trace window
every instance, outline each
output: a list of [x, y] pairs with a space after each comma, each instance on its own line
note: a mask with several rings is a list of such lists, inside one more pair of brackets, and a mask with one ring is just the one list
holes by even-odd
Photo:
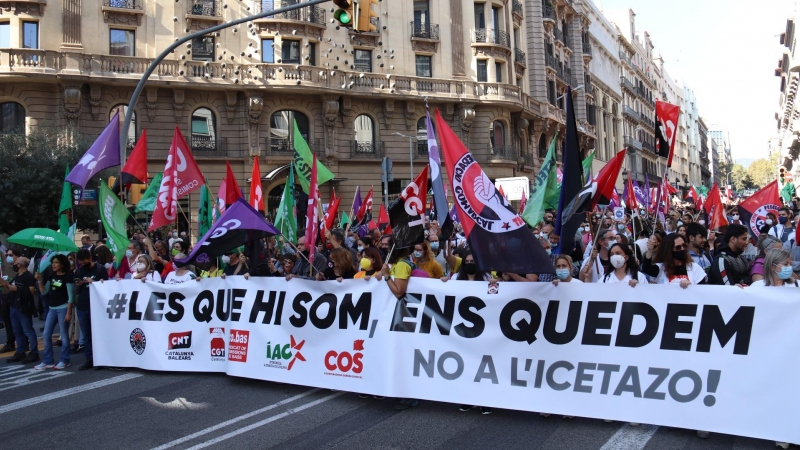
[[429, 11], [428, 0], [414, 0], [413, 6], [414, 10], [414, 23], [415, 29], [424, 29], [428, 27], [429, 21]]
[[503, 81], [502, 73], [503, 71], [503, 67], [502, 63], [496, 62], [495, 63], [495, 68], [496, 82], [498, 83], [502, 83]]
[[431, 69], [432, 61], [432, 57], [425, 55], [416, 55], [416, 75], [419, 77], [432, 77], [432, 67]]
[[312, 42], [308, 43], [308, 65], [315, 66], [316, 66], [316, 44]]
[[478, 60], [477, 63], [477, 76], [478, 82], [488, 82], [487, 60]]
[[214, 113], [207, 108], [202, 107], [197, 109], [192, 113], [191, 120], [191, 146], [193, 151], [213, 151], [217, 149], [216, 136], [216, 119]]
[[296, 122], [299, 132], [313, 150], [313, 143], [309, 141], [309, 120], [304, 114], [296, 111], [288, 110], [284, 110], [273, 113], [270, 119], [270, 148], [272, 152], [294, 152], [294, 132], [291, 125]]
[[262, 49], [261, 56], [262, 54], [262, 62], [267, 63], [274, 63], [274, 40], [270, 38], [268, 39], [262, 39], [261, 43]]
[[284, 40], [281, 45], [282, 55], [282, 63], [300, 64], [300, 41], [296, 40]]
[[539, 157], [540, 158], [544, 159], [547, 155], [548, 148], [547, 147], [546, 137], [544, 133], [540, 136], [540, 137], [538, 145], [538, 149]]
[[125, 56], [135, 56], [135, 48], [134, 31], [130, 30], [110, 29], [110, 48], [109, 53], [110, 55]]
[[375, 153], [375, 133], [373, 120], [370, 116], [363, 114], [356, 117], [354, 125], [355, 149], [355, 153]]
[[203, 37], [192, 39], [192, 60], [199, 61], [206, 61], [213, 62], [215, 54], [215, 38], [210, 36], [205, 36]]
[[34, 49], [38, 49], [38, 45], [39, 41], [38, 36], [38, 22], [29, 22], [25, 21], [27, 22], [23, 22], [23, 44], [22, 48]]
[[[492, 27], [496, 36], [502, 29], [502, 16], [500, 8], [493, 6], [492, 9], [492, 17], [491, 15], [492, 23]], [[494, 42], [498, 42], [497, 40]]]
[[548, 81], [547, 85], [548, 91], [548, 100], [551, 105], [555, 106], [556, 104], [556, 97], [555, 82], [551, 80], [552, 81]]
[[0, 48], [10, 48], [10, 22], [2, 22], [0, 25]]
[[[135, 111], [132, 114], [132, 118], [130, 126], [128, 131], [127, 148], [132, 149], [135, 143], [137, 134], [136, 121], [136, 116]], [[129, 106], [125, 104], [121, 104], [112, 108], [109, 113], [109, 121], [113, 118], [115, 114], [119, 113], [120, 130]]]
[[9, 102], [5, 103], [0, 103], [0, 134], [25, 134], [25, 109], [21, 104], [14, 102]]
[[474, 7], [475, 29], [486, 29], [485, 21], [484, 3], [475, 3]]
[[490, 138], [491, 146], [493, 150], [498, 149], [502, 149], [504, 146], [504, 124], [500, 121], [494, 121], [490, 126]]
[[356, 49], [354, 54], [355, 58], [354, 62], [355, 68], [354, 70], [362, 72], [372, 72], [372, 54], [371, 50], [364, 50]]

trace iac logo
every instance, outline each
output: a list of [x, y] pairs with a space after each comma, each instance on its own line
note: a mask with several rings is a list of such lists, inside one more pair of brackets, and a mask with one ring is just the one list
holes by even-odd
[[225, 343], [225, 329], [220, 327], [216, 327], [214, 328], [210, 328], [211, 341], [210, 342], [210, 351], [211, 361], [225, 361], [226, 350]]
[[273, 344], [270, 342], [267, 343], [266, 357], [268, 361], [263, 367], [291, 370], [296, 360], [307, 361], [300, 352], [306, 342], [304, 340], [297, 342], [294, 337], [290, 334], [290, 343], [282, 345], [279, 343]]
[[231, 329], [230, 333], [228, 351], [228, 361], [247, 362], [247, 356], [249, 340], [249, 331]]
[[168, 360], [183, 361], [187, 361], [191, 360], [193, 356], [193, 352], [189, 351], [181, 351], [179, 350], [190, 349], [192, 345], [192, 332], [190, 331], [183, 332], [171, 333], [168, 336], [168, 349], [165, 353]]
[[364, 367], [362, 362], [364, 347], [363, 348], [364, 340], [360, 339], [354, 341], [353, 348], [353, 352], [345, 351], [339, 352], [332, 350], [325, 354], [324, 363], [327, 370], [324, 375], [339, 376], [353, 378], [362, 378], [361, 373]]

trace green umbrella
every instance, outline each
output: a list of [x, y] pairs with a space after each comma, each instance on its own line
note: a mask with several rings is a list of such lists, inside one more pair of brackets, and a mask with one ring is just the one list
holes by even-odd
[[65, 235], [53, 230], [45, 228], [28, 228], [17, 233], [8, 238], [9, 242], [32, 248], [53, 250], [58, 251], [78, 251], [77, 247], [71, 239]]

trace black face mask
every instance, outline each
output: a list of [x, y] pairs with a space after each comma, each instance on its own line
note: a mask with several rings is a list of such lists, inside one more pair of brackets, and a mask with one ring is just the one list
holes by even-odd
[[15, 264], [13, 266], [12, 264], [12, 269], [14, 272], [18, 272], [20, 267], [19, 265]]
[[685, 260], [687, 254], [686, 250], [677, 250], [679, 251], [674, 251], [672, 252], [672, 256], [674, 260], [682, 261]]
[[82, 263], [82, 267], [86, 269], [90, 269], [92, 265], [92, 262]]
[[469, 275], [474, 275], [477, 271], [477, 267], [475, 263], [465, 263], [464, 266], [465, 273]]

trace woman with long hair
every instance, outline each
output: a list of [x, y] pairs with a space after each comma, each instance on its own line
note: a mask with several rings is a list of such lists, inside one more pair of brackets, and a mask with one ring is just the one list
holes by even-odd
[[135, 265], [135, 272], [132, 278], [140, 280], [143, 282], [150, 281], [161, 283], [162, 281], [160, 274], [155, 271], [153, 261], [148, 254], [142, 254], [137, 257]]
[[177, 268], [175, 271], [169, 273], [164, 280], [164, 284], [181, 284], [197, 278], [188, 265], [177, 261], [177, 260], [186, 258], [186, 254], [180, 253], [174, 255], [173, 265]]
[[764, 279], [765, 258], [768, 250], [774, 248], [780, 249], [783, 247], [781, 241], [773, 236], [763, 233], [759, 235], [756, 247], [758, 251], [758, 255], [751, 265], [750, 272], [751, 281], [756, 281]]
[[343, 247], [338, 247], [331, 250], [328, 262], [328, 266], [324, 272], [317, 272], [316, 277], [316, 281], [333, 280], [340, 282], [344, 279], [353, 279], [356, 273], [352, 266], [354, 266], [352, 256], [350, 251]]
[[380, 268], [382, 267], [383, 263], [380, 252], [374, 247], [369, 247], [363, 248], [360, 264], [361, 271], [355, 274], [353, 278], [358, 279], [362, 278], [368, 281], [374, 276], [379, 281], [381, 281], [381, 277]]
[[434, 253], [431, 249], [430, 244], [426, 239], [424, 241], [414, 246], [413, 257], [413, 261], [418, 268], [424, 271], [432, 278], [441, 278], [445, 275], [440, 264], [436, 261], [436, 257]]
[[[69, 323], [72, 315], [73, 299], [73, 293], [72, 288], [74, 277], [73, 273], [70, 269], [68, 257], [58, 254], [51, 259], [51, 269], [43, 276], [39, 271], [35, 272], [35, 277], [41, 290], [45, 292], [45, 285], [49, 283], [49, 307], [43, 332], [44, 350], [42, 362], [34, 367], [37, 371], [52, 368], [62, 370], [70, 365], [70, 347], [65, 344], [68, 334]], [[58, 325], [62, 341], [60, 360], [58, 364], [54, 364], [52, 333]]]
[[654, 251], [656, 241], [655, 236], [648, 241], [648, 247], [643, 259], [642, 272], [653, 278], [657, 284], [678, 284], [684, 289], [693, 284], [704, 284], [706, 277], [706, 271], [698, 264], [694, 264], [692, 258], [688, 252], [688, 247], [684, 236], [677, 234], [670, 234], [665, 237], [657, 252]]
[[625, 283], [634, 288], [640, 281], [645, 279], [645, 275], [638, 271], [638, 266], [630, 246], [616, 243], [609, 248], [609, 266], [605, 267], [605, 272], [602, 278], [599, 282], [607, 284], [620, 283]]
[[[472, 252], [467, 250], [464, 253], [458, 272], [452, 274], [450, 278], [452, 280], [467, 281], [488, 281], [490, 282], [495, 280], [490, 273], [481, 271], [478, 270]], [[447, 281], [447, 277], [441, 277], [441, 281]]]
[[764, 260], [764, 275], [763, 279], [753, 282], [749, 287], [763, 287], [767, 286], [782, 287], [800, 287], [800, 283], [794, 279], [792, 265], [793, 259], [791, 253], [783, 249], [771, 248], [766, 251], [766, 256]]
[[572, 258], [568, 255], [556, 255], [555, 263], [554, 264], [556, 272], [556, 278], [552, 282], [556, 287], [561, 282], [567, 283], [571, 282], [576, 283], [583, 283], [582, 281], [572, 276], [574, 267]]

